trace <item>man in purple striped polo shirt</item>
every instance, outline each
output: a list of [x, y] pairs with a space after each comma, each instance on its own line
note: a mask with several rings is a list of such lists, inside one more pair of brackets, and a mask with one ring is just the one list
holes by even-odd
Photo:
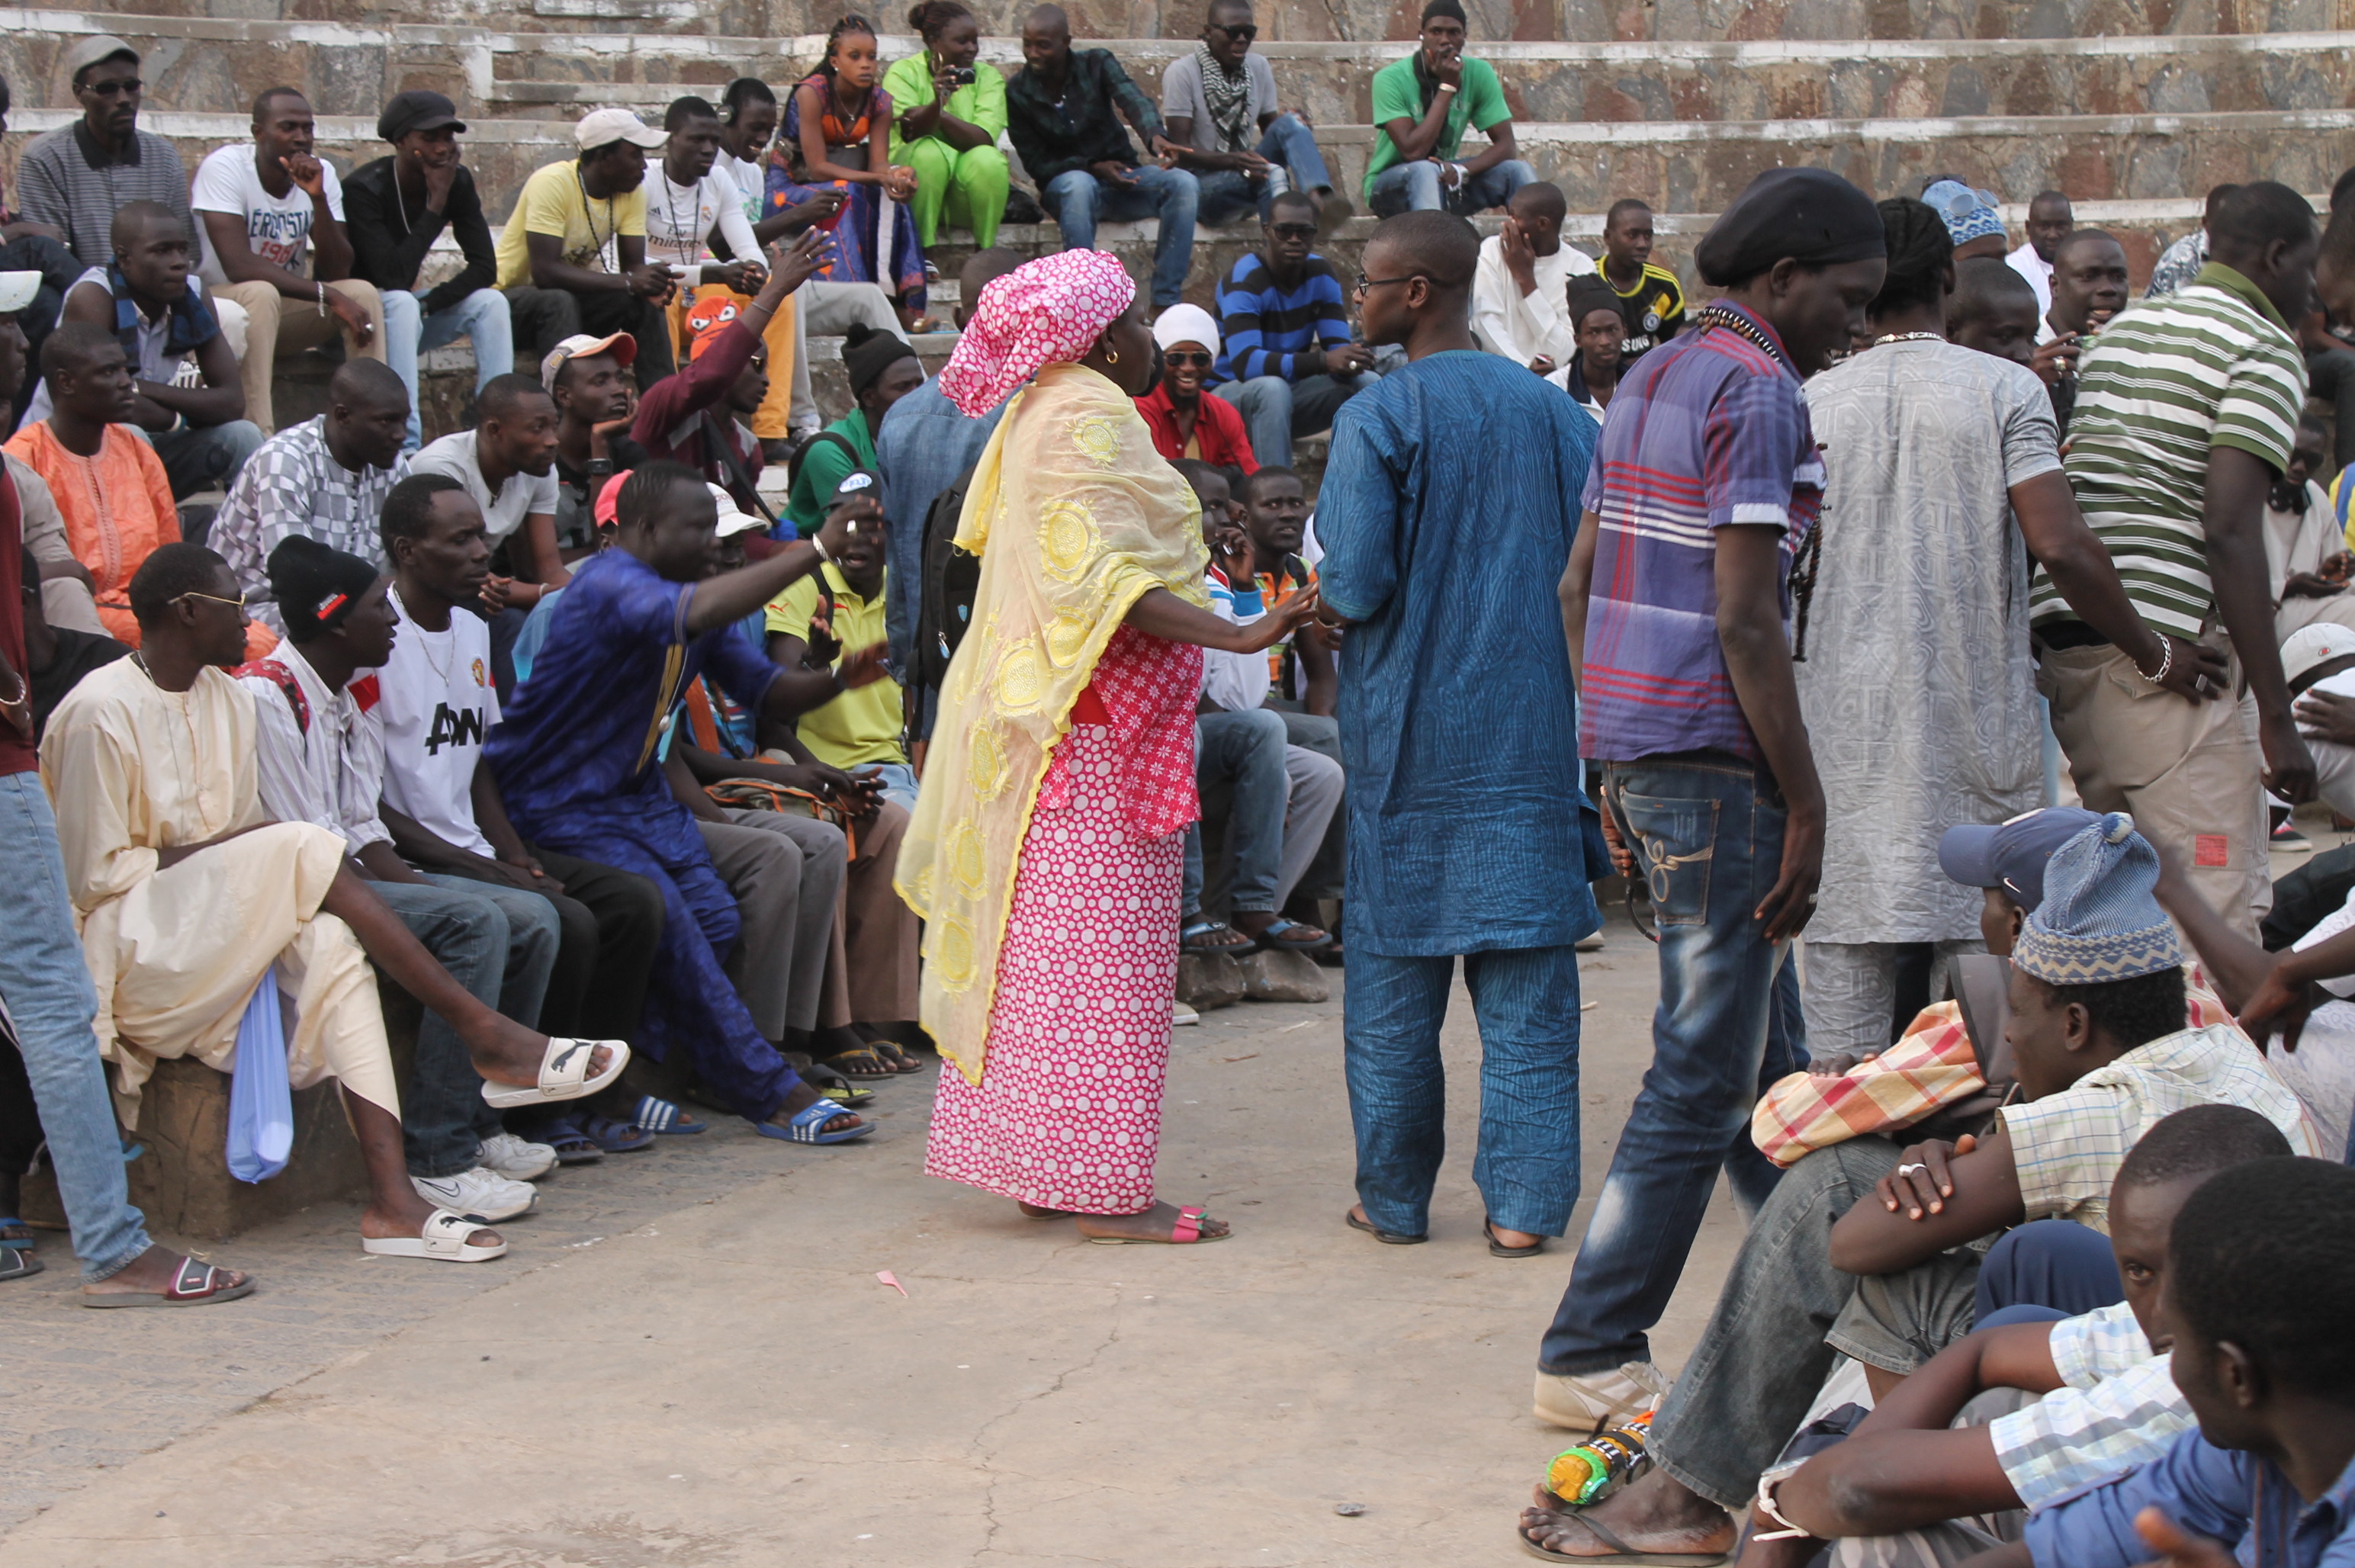
[[1812, 912], [1822, 859], [1825, 805], [1797, 703], [1790, 633], [1795, 574], [1803, 637], [1806, 571], [1793, 572], [1821, 502], [1825, 474], [1799, 384], [1849, 346], [1886, 272], [1884, 228], [1870, 196], [1824, 170], [1785, 167], [1760, 176], [1723, 213], [1695, 255], [1702, 280], [1725, 291], [1684, 334], [1637, 360], [1613, 397], [1583, 498], [1586, 512], [1561, 589], [1565, 624], [1580, 683], [1582, 755], [1604, 764], [1604, 806], [1647, 882], [1660, 926], [1661, 1002], [1655, 1017], [1655, 1058], [1626, 1125], [1540, 1361], [1535, 1413], [1560, 1425], [1588, 1429], [1645, 1410], [1667, 1385], [1650, 1364], [1646, 1334], [1668, 1305], [1721, 1167], [1746, 1209], [1763, 1201], [1775, 1173], [1743, 1135], [1762, 1086], [1801, 1064], [1803, 1029], [1788, 945]]

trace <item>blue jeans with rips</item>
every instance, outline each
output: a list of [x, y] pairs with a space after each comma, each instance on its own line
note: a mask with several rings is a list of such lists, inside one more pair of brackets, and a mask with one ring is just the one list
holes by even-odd
[[1205, 225], [1218, 227], [1254, 208], [1263, 221], [1274, 197], [1288, 191], [1311, 192], [1334, 184], [1316, 142], [1314, 130], [1289, 111], [1273, 120], [1253, 151], [1277, 166], [1265, 178], [1255, 181], [1237, 170], [1196, 171], [1199, 193], [1197, 220]]
[[[1574, 947], [1488, 950], [1466, 955], [1462, 962], [1481, 1038], [1480, 1119], [1473, 1178], [1497, 1226], [1559, 1237], [1569, 1222], [1580, 1189], [1579, 1081], [1580, 991]], [[1344, 1062], [1357, 1145], [1357, 1191], [1368, 1219], [1380, 1230], [1416, 1236], [1427, 1232], [1429, 1202], [1444, 1152], [1444, 1080], [1439, 1044], [1456, 960], [1449, 956], [1391, 956], [1352, 943], [1345, 1005]]]
[[93, 1283], [110, 1277], [136, 1260], [150, 1245], [141, 1212], [129, 1203], [120, 1140], [94, 1029], [96, 997], [76, 926], [52, 809], [37, 772], [0, 775], [0, 842], [8, 846], [8, 874], [0, 880], [0, 921], [8, 935], [0, 944], [0, 990], [15, 1029], [84, 1279]]
[[[527, 1027], [536, 1024], [561, 939], [560, 919], [553, 902], [535, 892], [441, 873], [422, 872], [424, 882], [373, 881], [370, 886], [470, 995]], [[410, 1083], [404, 1088], [403, 1134], [409, 1168], [415, 1177], [448, 1177], [475, 1165], [481, 1143], [502, 1130], [500, 1116], [481, 1096], [483, 1082], [464, 1042], [447, 1022], [429, 1009], [422, 1019]]]
[[1518, 189], [1536, 179], [1532, 166], [1519, 159], [1507, 159], [1469, 176], [1453, 191], [1444, 187], [1439, 164], [1425, 159], [1391, 165], [1377, 176], [1369, 199], [1374, 217], [1384, 218], [1407, 210], [1441, 208], [1462, 217], [1505, 206]]
[[1192, 256], [1199, 194], [1197, 177], [1190, 172], [1146, 165], [1129, 169], [1134, 184], [1115, 185], [1101, 180], [1087, 168], [1070, 170], [1046, 182], [1041, 190], [1042, 205], [1059, 224], [1064, 250], [1094, 250], [1097, 220], [1137, 220], [1157, 215], [1159, 226], [1150, 291], [1152, 307], [1156, 312], [1178, 303]]
[[1752, 1112], [1765, 1086], [1805, 1065], [1805, 1031], [1788, 942], [1768, 944], [1753, 912], [1778, 878], [1786, 816], [1772, 781], [1748, 761], [1724, 753], [1700, 752], [1604, 764], [1603, 799], [1646, 879], [1659, 929], [1660, 999], [1654, 1019], [1655, 1056], [1625, 1127], [1573, 1266], [1573, 1276], [1543, 1341], [1540, 1365], [1547, 1373], [1583, 1374], [1648, 1358], [1647, 1330], [1657, 1322], [1676, 1285], [1721, 1168], [1745, 1212], [1755, 1212], [1780, 1174], [1747, 1136]]

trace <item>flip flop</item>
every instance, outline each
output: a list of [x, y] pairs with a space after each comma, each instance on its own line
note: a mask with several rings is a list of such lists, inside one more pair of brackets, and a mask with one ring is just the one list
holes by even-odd
[[1546, 1238], [1540, 1236], [1536, 1242], [1519, 1246], [1512, 1246], [1503, 1243], [1497, 1239], [1493, 1221], [1484, 1216], [1483, 1229], [1491, 1254], [1502, 1258], [1523, 1258], [1536, 1256], [1544, 1250]]
[[162, 1292], [82, 1294], [80, 1299], [83, 1307], [99, 1309], [198, 1307], [238, 1299], [251, 1294], [257, 1282], [250, 1276], [236, 1285], [218, 1285], [214, 1282], [228, 1272], [185, 1256], [171, 1284]]
[[[36, 1235], [26, 1222], [16, 1217], [0, 1217], [0, 1249], [25, 1251], [33, 1249], [37, 1245]], [[11, 1231], [23, 1232], [21, 1235], [5, 1233]]]
[[559, 1167], [600, 1163], [604, 1152], [583, 1131], [568, 1120], [550, 1120], [533, 1128], [528, 1135], [533, 1141], [543, 1143], [554, 1149]]
[[1228, 1239], [1231, 1231], [1206, 1236], [1201, 1231], [1199, 1222], [1207, 1211], [1203, 1207], [1181, 1208], [1169, 1237], [1087, 1237], [1092, 1244], [1122, 1245], [1135, 1244], [1188, 1244]]
[[1428, 1240], [1427, 1234], [1411, 1235], [1383, 1231], [1359, 1217], [1353, 1211], [1345, 1211], [1345, 1221], [1350, 1228], [1369, 1233], [1384, 1244], [1396, 1245], [1421, 1244]]
[[820, 1060], [819, 1064], [853, 1081], [865, 1082], [882, 1081], [899, 1075], [899, 1071], [872, 1045], [863, 1045]]
[[876, 1130], [876, 1123], [863, 1121], [855, 1128], [833, 1132], [821, 1131], [826, 1123], [846, 1113], [845, 1108], [831, 1099], [822, 1097], [793, 1116], [783, 1127], [768, 1121], [751, 1123], [756, 1132], [764, 1136], [803, 1144], [837, 1144], [865, 1137]]
[[46, 1265], [39, 1258], [29, 1252], [18, 1250], [0, 1251], [0, 1282], [26, 1278], [45, 1271]]
[[893, 1040], [882, 1037], [868, 1041], [868, 1048], [890, 1064], [896, 1072], [903, 1075], [922, 1072], [924, 1069], [922, 1061]]
[[1282, 934], [1287, 932], [1312, 930], [1316, 929], [1287, 919], [1280, 918], [1262, 931], [1256, 939], [1260, 945], [1287, 951], [1312, 953], [1322, 951], [1333, 944], [1330, 933], [1322, 933], [1313, 940], [1296, 937], [1288, 938]]
[[507, 1253], [508, 1244], [503, 1239], [495, 1247], [482, 1247], [465, 1240], [475, 1230], [489, 1229], [447, 1209], [437, 1209], [421, 1226], [417, 1238], [363, 1238], [363, 1251], [368, 1254], [471, 1264], [494, 1260]]
[[583, 1113], [566, 1119], [565, 1125], [576, 1128], [603, 1153], [612, 1154], [643, 1151], [653, 1147], [656, 1140], [654, 1133], [633, 1125], [593, 1114]]
[[[616, 1081], [630, 1060], [630, 1048], [621, 1040], [594, 1040], [550, 1037], [534, 1086], [525, 1087], [484, 1083], [481, 1095], [491, 1107], [505, 1110], [577, 1099], [596, 1093]], [[595, 1049], [602, 1045], [611, 1049], [606, 1071], [591, 1076], [590, 1065]]]
[[640, 1097], [630, 1119], [631, 1124], [649, 1133], [666, 1136], [681, 1136], [700, 1134], [708, 1130], [709, 1125], [693, 1119], [675, 1103], [648, 1095]]
[[[1260, 944], [1225, 923], [1204, 921], [1185, 926], [1181, 932], [1181, 954], [1197, 956], [1224, 955], [1234, 957], [1246, 956], [1259, 949]], [[1221, 933], [1242, 939], [1235, 943], [1203, 943], [1196, 939], [1207, 935], [1215, 935]]]
[[1534, 1543], [1517, 1525], [1516, 1535], [1525, 1552], [1550, 1563], [1577, 1564], [1654, 1565], [1657, 1568], [1712, 1568], [1728, 1561], [1728, 1553], [1642, 1552], [1627, 1545], [1624, 1541], [1579, 1509], [1560, 1511], [1560, 1519], [1574, 1521], [1611, 1551], [1604, 1554], [1590, 1555], [1558, 1552]]

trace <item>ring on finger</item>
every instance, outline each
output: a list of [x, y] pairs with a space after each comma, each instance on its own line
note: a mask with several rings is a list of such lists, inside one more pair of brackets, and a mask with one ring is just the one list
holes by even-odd
[[1902, 1177], [1925, 1169], [1925, 1165], [1921, 1163], [1902, 1164], [1898, 1168], [1896, 1174]]

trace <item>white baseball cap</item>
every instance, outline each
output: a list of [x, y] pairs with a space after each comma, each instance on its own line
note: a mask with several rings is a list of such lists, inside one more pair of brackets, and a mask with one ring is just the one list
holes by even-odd
[[723, 539], [748, 532], [764, 530], [770, 526], [760, 517], [741, 509], [729, 491], [716, 484], [709, 484], [708, 487], [717, 508], [716, 537]]
[[1191, 341], [1201, 344], [1215, 358], [1221, 350], [1221, 340], [1216, 323], [1208, 311], [1198, 305], [1181, 303], [1164, 310], [1153, 326], [1153, 337], [1156, 347], [1166, 351], [1176, 344]]
[[2316, 622], [2295, 632], [2283, 643], [2280, 653], [2285, 677], [2295, 688], [2301, 677], [2328, 662], [2355, 655], [2355, 631], [2332, 622]]
[[0, 272], [0, 314], [14, 314], [22, 310], [31, 304], [43, 281], [43, 274], [37, 271]]
[[576, 124], [576, 144], [581, 150], [589, 152], [623, 140], [647, 149], [663, 146], [666, 141], [666, 133], [648, 126], [632, 111], [615, 108], [592, 110]]

